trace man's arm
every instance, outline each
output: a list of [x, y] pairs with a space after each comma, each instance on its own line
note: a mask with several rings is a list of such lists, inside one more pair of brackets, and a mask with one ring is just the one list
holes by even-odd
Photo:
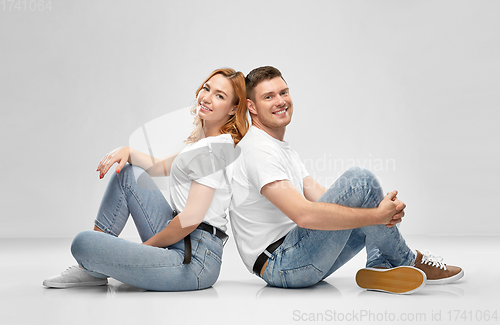
[[404, 215], [405, 204], [396, 199], [397, 191], [391, 192], [384, 198], [377, 208], [356, 208], [346, 207], [331, 203], [317, 202], [312, 202], [308, 200], [314, 198], [321, 191], [316, 191], [312, 192], [308, 190], [308, 199], [306, 198], [292, 186], [288, 180], [280, 180], [265, 185], [261, 190], [261, 194], [263, 195], [299, 226], [303, 228], [322, 230], [334, 230], [351, 229], [370, 225], [383, 224], [391, 227], [398, 223]]
[[303, 179], [303, 185], [304, 195], [307, 200], [312, 202], [316, 202], [326, 191], [327, 189], [315, 181], [311, 176], [308, 176]]

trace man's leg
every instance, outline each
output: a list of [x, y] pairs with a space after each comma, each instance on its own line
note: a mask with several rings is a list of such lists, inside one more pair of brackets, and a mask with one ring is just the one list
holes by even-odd
[[[263, 277], [269, 284], [281, 287], [301, 287], [313, 285], [328, 276], [353, 257], [364, 247], [367, 237], [387, 250], [383, 252], [383, 259], [378, 256], [377, 263], [382, 267], [389, 267], [395, 264], [402, 265], [412, 265], [414, 258], [411, 249], [407, 246], [396, 227], [390, 228], [380, 225], [373, 228], [367, 227], [355, 229], [335, 231], [321, 231], [296, 227], [290, 231], [282, 245], [275, 251], [269, 261]], [[377, 207], [384, 196], [379, 183], [371, 172], [356, 167], [343, 174], [318, 201], [324, 202], [335, 203], [340, 205], [353, 207], [372, 208]]]

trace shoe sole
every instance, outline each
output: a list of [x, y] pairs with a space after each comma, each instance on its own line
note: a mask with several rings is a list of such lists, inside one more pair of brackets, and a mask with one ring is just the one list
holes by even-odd
[[424, 272], [414, 267], [406, 266], [402, 266], [389, 269], [375, 268], [367, 268], [359, 270], [356, 275], [356, 282], [358, 286], [364, 289], [379, 291], [397, 294], [410, 294], [419, 290], [425, 285], [427, 278]]
[[460, 272], [453, 276], [447, 278], [431, 280], [429, 279], [427, 280], [427, 284], [432, 285], [440, 285], [452, 283], [457, 281], [463, 277], [464, 275], [464, 273], [463, 268]]
[[83, 287], [98, 286], [107, 285], [108, 283], [107, 279], [103, 279], [102, 281], [85, 282], [77, 283], [57, 283], [45, 281], [43, 282], [43, 286], [51, 288], [66, 288], [79, 287]]

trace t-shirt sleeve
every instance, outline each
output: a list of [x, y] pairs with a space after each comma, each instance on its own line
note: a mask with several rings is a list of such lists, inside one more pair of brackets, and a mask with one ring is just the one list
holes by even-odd
[[288, 176], [283, 164], [271, 148], [264, 146], [247, 152], [247, 156], [245, 159], [249, 182], [260, 192], [263, 186], [278, 180], [288, 180]]
[[299, 167], [301, 172], [302, 178], [302, 179], [310, 175], [307, 170], [305, 166], [302, 161], [301, 162], [299, 158]]
[[222, 142], [215, 142], [207, 141], [207, 145], [202, 147], [203, 148], [196, 149], [196, 154], [187, 162], [188, 176], [190, 180], [215, 189], [220, 188], [224, 181], [224, 171], [229, 161], [230, 164], [233, 147], [232, 143]]

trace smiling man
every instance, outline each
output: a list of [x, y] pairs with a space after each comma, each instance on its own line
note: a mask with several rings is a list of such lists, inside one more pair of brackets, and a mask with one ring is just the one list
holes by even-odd
[[234, 165], [233, 188], [233, 206], [230, 213], [234, 237], [241, 257], [247, 268], [272, 286], [291, 288], [311, 286], [326, 278], [367, 246], [367, 268], [357, 271], [356, 280], [361, 288], [401, 294], [412, 293], [422, 288], [426, 284], [442, 284], [456, 281], [464, 275], [461, 268], [444, 264], [441, 259], [427, 251], [421, 252], [410, 249], [396, 226], [404, 216], [405, 204], [397, 198], [397, 190], [384, 195], [376, 177], [369, 171], [357, 168], [347, 170], [328, 190], [316, 182], [307, 172], [298, 155], [284, 139], [286, 127], [292, 120], [293, 104], [287, 84], [278, 69], [267, 66], [254, 69], [246, 76], [247, 104], [252, 120], [252, 127], [238, 145], [243, 153]]

